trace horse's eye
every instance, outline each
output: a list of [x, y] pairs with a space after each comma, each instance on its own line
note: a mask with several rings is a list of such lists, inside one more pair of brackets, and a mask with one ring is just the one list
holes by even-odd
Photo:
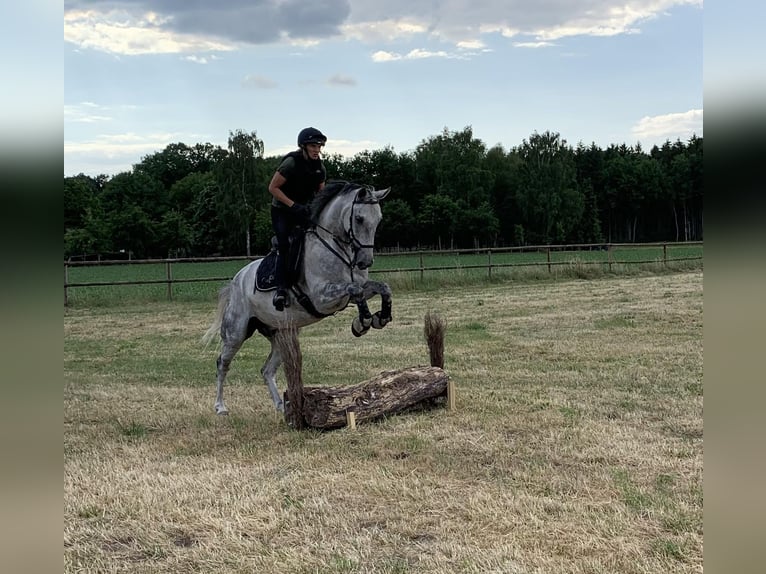
[[364, 219], [364, 217], [360, 215], [355, 215], [355, 221], [360, 224], [363, 223]]

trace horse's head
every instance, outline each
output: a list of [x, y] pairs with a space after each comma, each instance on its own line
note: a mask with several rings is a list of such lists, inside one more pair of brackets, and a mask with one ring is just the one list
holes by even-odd
[[375, 190], [370, 187], [354, 184], [347, 184], [345, 188], [332, 200], [322, 212], [318, 223], [326, 229], [331, 231], [337, 240], [351, 248], [352, 254], [352, 265], [361, 270], [369, 268], [373, 263], [373, 253], [374, 241], [377, 228], [382, 218], [382, 213], [379, 202], [389, 193], [390, 188]]

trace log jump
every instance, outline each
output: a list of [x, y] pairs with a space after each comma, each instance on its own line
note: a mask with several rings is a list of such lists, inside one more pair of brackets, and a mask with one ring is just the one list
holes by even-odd
[[429, 311], [425, 317], [424, 335], [429, 349], [430, 366], [415, 366], [397, 370], [384, 371], [372, 378], [357, 384], [339, 387], [302, 386], [302, 358], [296, 330], [288, 328], [280, 330], [276, 335], [287, 379], [287, 389], [284, 395], [285, 403], [285, 419], [290, 426], [297, 429], [311, 428], [326, 430], [344, 427], [355, 428], [357, 423], [375, 420], [386, 416], [422, 408], [429, 408], [444, 403], [451, 410], [455, 409], [455, 386], [444, 369], [444, 334], [446, 327], [444, 321]]

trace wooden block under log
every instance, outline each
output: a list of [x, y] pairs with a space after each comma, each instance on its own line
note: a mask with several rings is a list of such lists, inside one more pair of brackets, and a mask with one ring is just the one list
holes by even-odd
[[358, 384], [342, 387], [303, 387], [303, 418], [307, 426], [320, 429], [338, 428], [347, 425], [347, 412], [351, 409], [357, 423], [400, 412], [419, 405], [433, 399], [447, 395], [449, 377], [441, 367], [425, 366], [383, 372], [373, 378]]

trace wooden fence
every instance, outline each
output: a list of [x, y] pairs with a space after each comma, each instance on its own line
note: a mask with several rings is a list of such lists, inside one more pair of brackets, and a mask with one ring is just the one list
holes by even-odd
[[[617, 260], [613, 254], [617, 249], [662, 248], [662, 263], [666, 266], [671, 262], [701, 260], [701, 255], [674, 257], [668, 257], [668, 248], [703, 246], [703, 241], [678, 243], [580, 244], [449, 250], [417, 251], [386, 253], [376, 253], [375, 258], [418, 257], [419, 264], [415, 267], [369, 269], [369, 273], [418, 273], [422, 281], [427, 272], [476, 269], [486, 269], [488, 277], [492, 278], [493, 270], [512, 267], [547, 267], [548, 272], [552, 272], [554, 267], [573, 264], [570, 260], [553, 260], [552, 254], [561, 252], [606, 251], [606, 260], [579, 260], [578, 264], [606, 266], [610, 272], [614, 265], [631, 265], [657, 263], [657, 258], [645, 259]], [[248, 256], [192, 258], [74, 261], [64, 261], [64, 306], [69, 304], [69, 289], [106, 286], [166, 284], [168, 300], [173, 298], [173, 284], [205, 282], [222, 282], [230, 280], [231, 276], [217, 277], [173, 278], [173, 265], [185, 263], [207, 263], [231, 261], [252, 261], [264, 255]], [[69, 270], [74, 267], [125, 266], [139, 264], [165, 264], [165, 277], [160, 279], [78, 282], [69, 280]], [[425, 258], [444, 255], [486, 255], [486, 262], [446, 266], [425, 266]], [[492, 258], [499, 253], [545, 253], [545, 261], [499, 262]]]

